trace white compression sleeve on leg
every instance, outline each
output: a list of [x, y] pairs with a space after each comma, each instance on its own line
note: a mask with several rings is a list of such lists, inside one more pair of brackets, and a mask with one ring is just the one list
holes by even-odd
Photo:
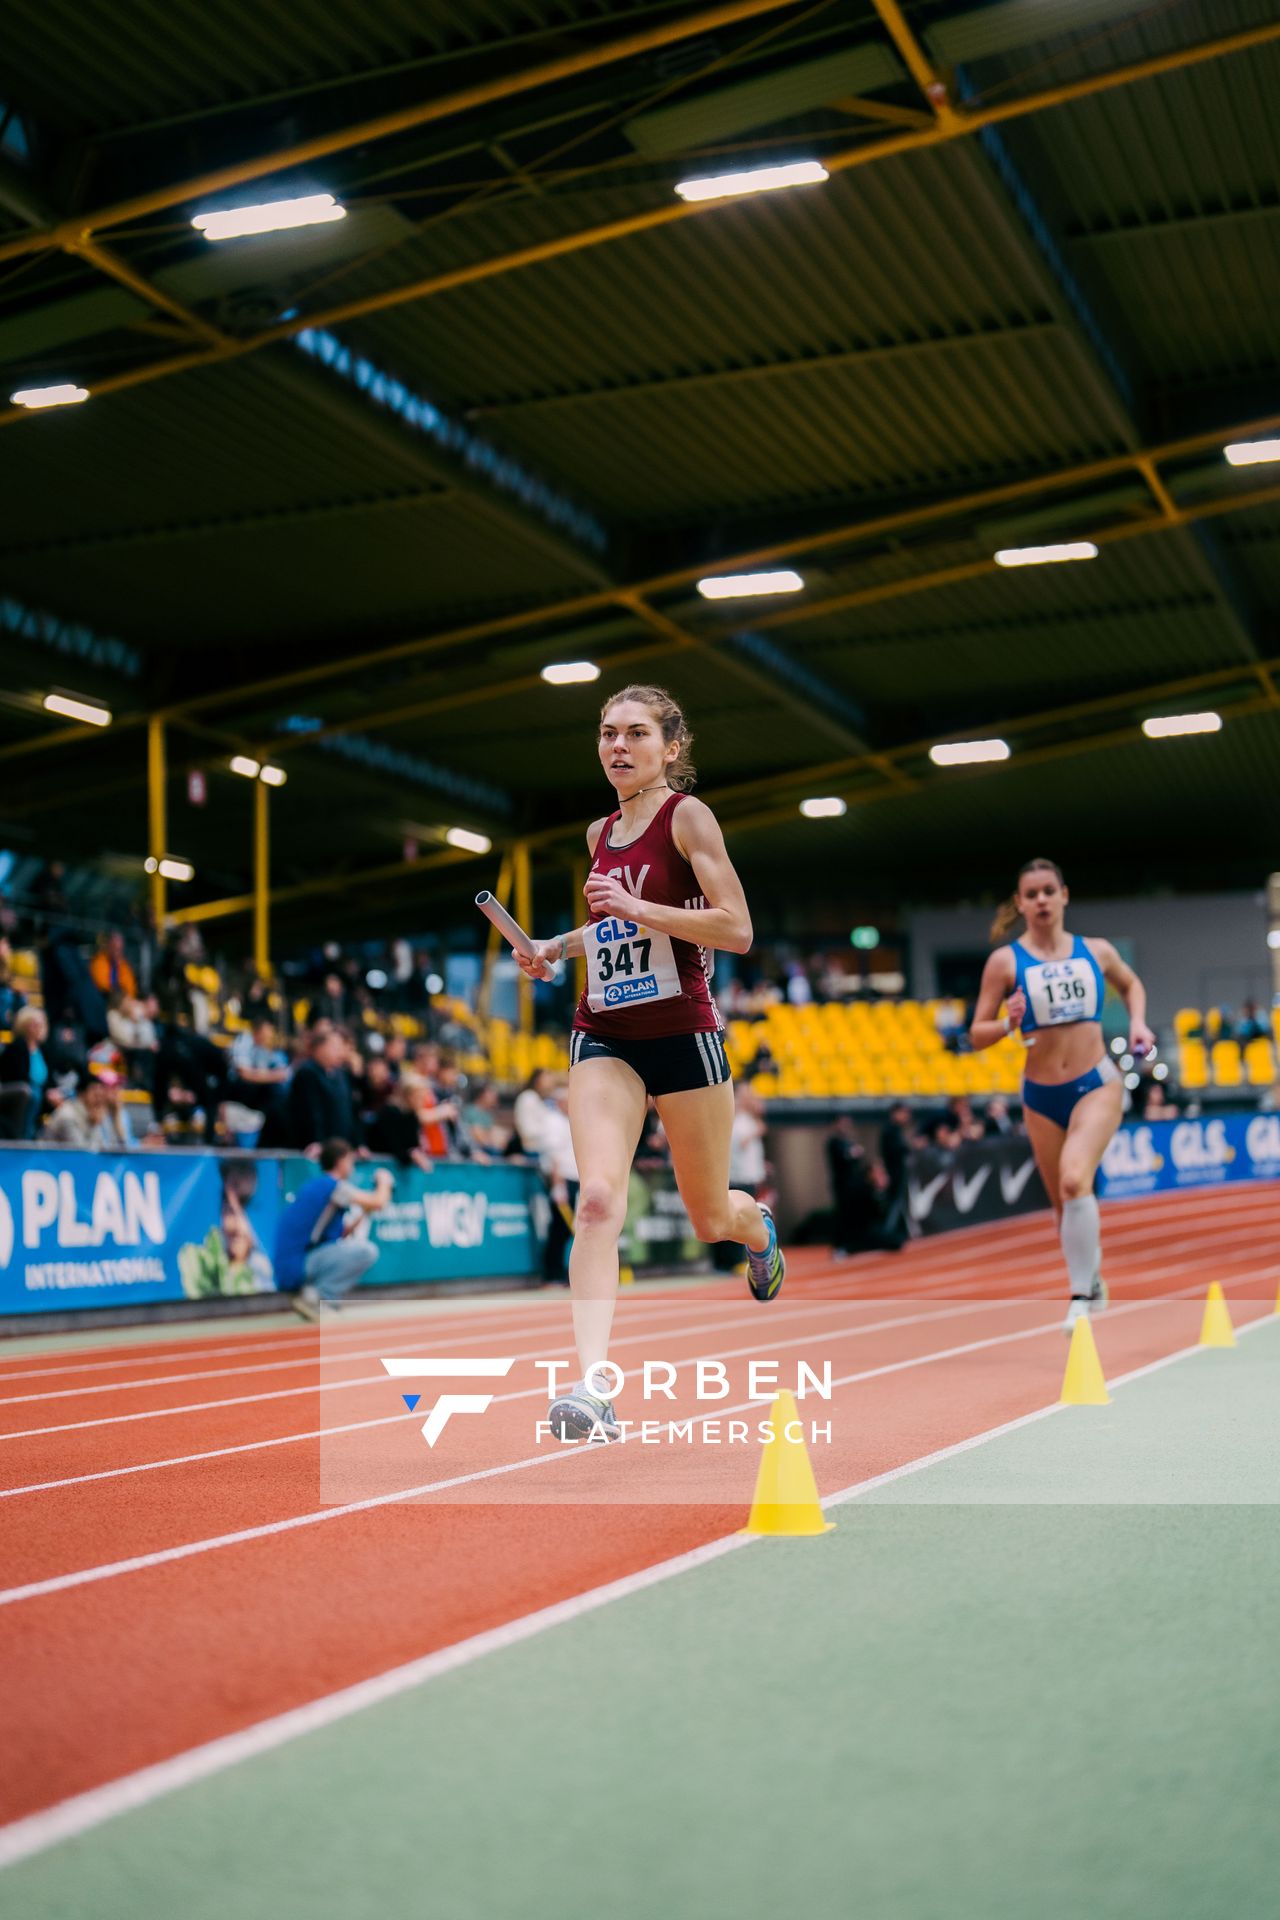
[[1060, 1238], [1070, 1278], [1072, 1296], [1089, 1297], [1093, 1292], [1100, 1266], [1100, 1215], [1098, 1201], [1093, 1194], [1065, 1201], [1062, 1211]]

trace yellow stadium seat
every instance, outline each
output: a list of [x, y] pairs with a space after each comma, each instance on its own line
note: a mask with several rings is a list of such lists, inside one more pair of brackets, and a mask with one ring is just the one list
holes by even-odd
[[1214, 1043], [1211, 1053], [1214, 1084], [1221, 1087], [1235, 1087], [1240, 1085], [1243, 1079], [1241, 1049], [1235, 1040], [1220, 1040]]
[[1181, 1039], [1195, 1034], [1203, 1026], [1203, 1017], [1198, 1009], [1184, 1008], [1175, 1012], [1174, 1025], [1175, 1034]]
[[1276, 1078], [1276, 1063], [1271, 1041], [1264, 1037], [1257, 1037], [1248, 1043], [1244, 1050], [1244, 1061], [1248, 1083], [1252, 1086], [1270, 1086]]
[[1208, 1085], [1209, 1069], [1207, 1048], [1202, 1040], [1183, 1040], [1179, 1046], [1179, 1075], [1182, 1086], [1189, 1090], [1198, 1090]]

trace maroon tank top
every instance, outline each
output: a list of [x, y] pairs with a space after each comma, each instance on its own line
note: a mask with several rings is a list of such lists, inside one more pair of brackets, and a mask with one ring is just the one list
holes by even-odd
[[[589, 985], [575, 1008], [574, 1029], [630, 1041], [720, 1030], [723, 1025], [710, 992], [714, 953], [694, 943], [656, 934], [646, 938], [647, 929], [607, 916], [593, 915], [584, 935]], [[590, 870], [598, 875], [618, 877], [635, 898], [677, 908], [704, 909], [707, 905], [693, 869], [673, 842], [673, 819], [684, 794], [675, 793], [663, 804], [641, 834], [623, 848], [608, 844], [621, 814], [611, 813], [600, 834]]]

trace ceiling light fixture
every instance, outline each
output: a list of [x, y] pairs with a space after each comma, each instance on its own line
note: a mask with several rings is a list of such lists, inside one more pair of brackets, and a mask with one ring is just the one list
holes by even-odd
[[805, 584], [801, 575], [789, 569], [722, 576], [708, 576], [697, 581], [697, 590], [705, 598], [713, 600], [771, 595], [801, 591]]
[[100, 704], [52, 691], [44, 697], [43, 706], [49, 712], [93, 726], [104, 727], [109, 726], [113, 718], [111, 711]]
[[564, 685], [595, 682], [600, 676], [601, 670], [599, 666], [589, 661], [575, 661], [548, 664], [541, 669], [541, 679], [552, 685]]
[[332, 194], [323, 193], [234, 208], [216, 210], [193, 216], [191, 223], [207, 240], [216, 241], [337, 221], [345, 217], [346, 209], [337, 202]]
[[1162, 716], [1143, 719], [1142, 729], [1147, 738], [1158, 739], [1219, 732], [1223, 724], [1221, 715], [1212, 711]]
[[997, 550], [993, 556], [997, 565], [1006, 568], [1087, 560], [1098, 557], [1098, 547], [1090, 541], [1077, 541]]
[[804, 817], [813, 819], [843, 816], [847, 811], [847, 804], [845, 800], [837, 796], [806, 798], [800, 802], [799, 810]]
[[10, 400], [12, 404], [32, 410], [82, 403], [89, 398], [89, 390], [72, 383], [63, 383], [46, 387], [18, 390], [11, 393]]
[[938, 766], [954, 766], [1007, 760], [1010, 756], [1009, 744], [1001, 739], [986, 739], [935, 744], [929, 751], [929, 758]]
[[676, 183], [675, 192], [686, 202], [697, 202], [822, 183], [829, 178], [827, 170], [817, 161], [804, 161], [743, 170], [712, 176], [690, 178]]
[[492, 842], [490, 838], [480, 833], [461, 828], [454, 827], [446, 830], [444, 837], [447, 843], [456, 848], [479, 854], [487, 853], [491, 850]]
[[1224, 448], [1225, 459], [1233, 466], [1239, 466], [1280, 461], [1280, 439], [1274, 438], [1252, 442], [1232, 443]]
[[250, 779], [256, 779], [260, 771], [260, 762], [250, 757], [242, 755], [237, 755], [232, 757], [229, 763], [230, 770], [238, 775]]

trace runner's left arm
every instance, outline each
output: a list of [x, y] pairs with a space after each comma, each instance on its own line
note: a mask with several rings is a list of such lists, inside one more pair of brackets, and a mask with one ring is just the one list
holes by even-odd
[[1144, 984], [1108, 940], [1094, 939], [1087, 942], [1103, 972], [1104, 978], [1125, 1003], [1129, 1017], [1129, 1049], [1136, 1057], [1152, 1052], [1156, 1045], [1156, 1036], [1146, 1022], [1146, 993]]

